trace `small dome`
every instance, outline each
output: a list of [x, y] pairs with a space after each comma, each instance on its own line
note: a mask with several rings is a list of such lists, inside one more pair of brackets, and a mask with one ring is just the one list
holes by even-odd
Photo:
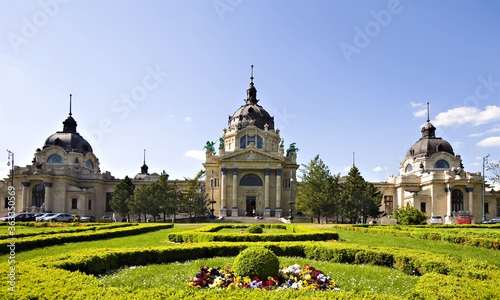
[[454, 155], [453, 149], [449, 142], [439, 137], [435, 137], [435, 132], [436, 128], [429, 122], [427, 122], [422, 129], [422, 137], [407, 151], [406, 157], [416, 158], [423, 157], [430, 157], [434, 154], [440, 152], [446, 152], [452, 155]]

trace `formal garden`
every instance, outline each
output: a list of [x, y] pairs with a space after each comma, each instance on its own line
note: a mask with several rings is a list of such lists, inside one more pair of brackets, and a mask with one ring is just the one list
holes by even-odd
[[[261, 299], [497, 299], [500, 294], [500, 225], [441, 226], [280, 224], [150, 224], [123, 223], [103, 224], [53, 224], [49, 227], [37, 227], [32, 223], [18, 223], [14, 251], [8, 235], [2, 235], [0, 272], [3, 278], [0, 299], [204, 299], [215, 297], [230, 299], [256, 298]], [[14, 292], [9, 290], [12, 283], [9, 279], [14, 279]]]

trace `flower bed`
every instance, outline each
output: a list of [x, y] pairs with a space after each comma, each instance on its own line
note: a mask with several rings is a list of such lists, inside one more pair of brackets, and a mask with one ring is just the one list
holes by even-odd
[[337, 283], [328, 276], [325, 276], [322, 271], [318, 270], [306, 264], [303, 268], [296, 264], [291, 266], [281, 266], [278, 277], [268, 277], [267, 280], [256, 277], [252, 279], [247, 277], [235, 276], [233, 271], [230, 266], [226, 265], [222, 268], [211, 268], [207, 266], [200, 267], [200, 273], [196, 274], [195, 278], [186, 283], [189, 286], [195, 288], [222, 289], [224, 290], [239, 289], [287, 290], [285, 289], [304, 290], [341, 290], [337, 287]]

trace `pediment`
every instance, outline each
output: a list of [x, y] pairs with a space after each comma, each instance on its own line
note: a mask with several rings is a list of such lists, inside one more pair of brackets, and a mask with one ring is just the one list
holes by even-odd
[[230, 154], [223, 157], [221, 157], [220, 161], [267, 161], [280, 162], [284, 160], [284, 158], [280, 158], [280, 157], [268, 154], [264, 152], [258, 151], [260, 150], [250, 149], [252, 150], [248, 150], [241, 152]]

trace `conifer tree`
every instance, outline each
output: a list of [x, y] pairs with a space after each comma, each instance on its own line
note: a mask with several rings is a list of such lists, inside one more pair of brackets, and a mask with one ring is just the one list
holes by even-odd
[[302, 164], [303, 169], [301, 170], [303, 174], [301, 177], [302, 182], [297, 188], [298, 192], [297, 201], [297, 209], [306, 215], [317, 218], [319, 224], [321, 216], [335, 215], [337, 212], [339, 196], [338, 181], [338, 175], [332, 176], [329, 169], [319, 157], [318, 154], [308, 165]]
[[131, 180], [127, 175], [125, 178], [121, 180], [115, 189], [109, 204], [113, 210], [122, 216], [126, 215], [128, 220], [131, 219], [129, 215], [131, 211], [135, 187]]
[[201, 170], [193, 179], [186, 179], [188, 185], [188, 189], [182, 194], [182, 207], [183, 211], [188, 212], [190, 217], [203, 216], [208, 210], [208, 206], [209, 202], [208, 195], [204, 186], [199, 180], [205, 176], [205, 171]]

